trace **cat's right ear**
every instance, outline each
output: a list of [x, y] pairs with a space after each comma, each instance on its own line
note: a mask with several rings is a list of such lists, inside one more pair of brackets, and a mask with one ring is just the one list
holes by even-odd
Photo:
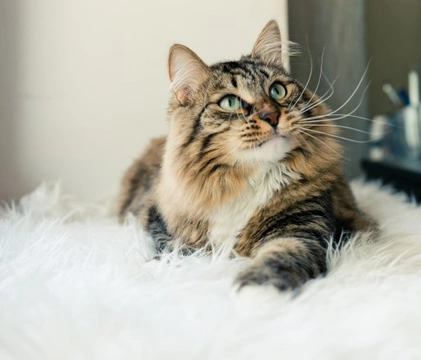
[[267, 25], [263, 29], [260, 34], [254, 45], [251, 55], [253, 57], [257, 57], [264, 61], [268, 63], [273, 63], [277, 64], [282, 65], [282, 42], [280, 30], [278, 25], [276, 21], [272, 20], [267, 23]]
[[176, 44], [171, 47], [169, 54], [168, 65], [169, 75], [171, 82], [171, 87], [175, 97], [181, 105], [188, 105], [193, 99], [194, 94], [197, 92], [202, 83], [208, 79], [210, 75], [210, 69], [192, 50], [182, 45]]

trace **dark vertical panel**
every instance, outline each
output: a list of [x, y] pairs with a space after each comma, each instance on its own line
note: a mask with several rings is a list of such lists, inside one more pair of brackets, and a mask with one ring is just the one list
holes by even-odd
[[[339, 75], [338, 79], [334, 86], [335, 91], [333, 95], [327, 102], [332, 109], [336, 109], [342, 106], [348, 99], [355, 89], [365, 70], [367, 65], [365, 46], [365, 0], [290, 0], [288, 4], [289, 8], [289, 39], [302, 45], [302, 56], [298, 59], [292, 59], [292, 73], [303, 82], [306, 83], [310, 67], [307, 51], [307, 45], [310, 50], [314, 64], [313, 76], [309, 86], [313, 91], [316, 86], [320, 70], [320, 65], [323, 48], [325, 48], [323, 71], [327, 77], [332, 81]], [[368, 145], [343, 140], [345, 147], [345, 168], [348, 179], [361, 175], [360, 160], [366, 153]], [[354, 114], [360, 116], [368, 116], [367, 93], [363, 96], [363, 91], [369, 80], [368, 75], [363, 79], [360, 89], [350, 102], [337, 112], [343, 115], [353, 110], [362, 98], [362, 103]], [[349, 117], [336, 122], [340, 125], [357, 128], [365, 131], [369, 130], [370, 122]], [[358, 141], [364, 141], [368, 140], [368, 135], [360, 132], [343, 129], [341, 136]], [[320, 95], [326, 92], [330, 86], [323, 80], [317, 92]]]
[[370, 89], [370, 115], [382, 114], [396, 110], [383, 92], [382, 87], [385, 82], [389, 82], [394, 86], [402, 86], [407, 87], [408, 77], [408, 71], [413, 67], [418, 66], [418, 70], [421, 71], [421, 0], [368, 0], [367, 5], [367, 38], [368, 44], [367, 53], [372, 59], [372, 65], [371, 69], [372, 83]]

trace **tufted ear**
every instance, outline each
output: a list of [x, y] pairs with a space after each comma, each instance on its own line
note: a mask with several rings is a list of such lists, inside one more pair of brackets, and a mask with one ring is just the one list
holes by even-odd
[[169, 75], [171, 82], [171, 88], [178, 102], [182, 105], [187, 105], [193, 100], [193, 96], [198, 90], [201, 84], [209, 78], [210, 74], [210, 69], [192, 50], [182, 45], [176, 44], [171, 47], [169, 54], [168, 65]]
[[272, 20], [264, 27], [256, 41], [253, 47], [251, 55], [253, 57], [257, 57], [264, 61], [264, 62], [277, 64], [282, 65], [282, 57], [281, 36], [279, 28], [277, 22], [274, 20]]

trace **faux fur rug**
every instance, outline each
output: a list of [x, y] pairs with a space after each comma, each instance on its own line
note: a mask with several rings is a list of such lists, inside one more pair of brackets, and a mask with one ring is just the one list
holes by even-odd
[[199, 253], [189, 258], [169, 253], [163, 261], [151, 260], [154, 255], [152, 242], [143, 234], [134, 218], [123, 227], [109, 214], [106, 205], [96, 206], [81, 203], [61, 194], [59, 187], [42, 186], [13, 206], [7, 206], [0, 210], [0, 359], [349, 359], [421, 359], [421, 208], [409, 202], [401, 195], [393, 195], [374, 184], [355, 182], [353, 188], [362, 208], [380, 221], [383, 232], [383, 237], [374, 243], [361, 236], [339, 253], [329, 254], [330, 272], [326, 277], [311, 281], [298, 293], [275, 293], [263, 288], [255, 288], [238, 294], [232, 291], [231, 282], [236, 273], [247, 263], [247, 259], [229, 257], [229, 249], [221, 249], [211, 257]]

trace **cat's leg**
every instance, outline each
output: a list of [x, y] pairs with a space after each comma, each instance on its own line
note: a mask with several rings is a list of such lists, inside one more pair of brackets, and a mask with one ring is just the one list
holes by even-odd
[[[169, 231], [161, 213], [159, 212], [156, 204], [152, 203], [143, 213], [143, 225], [151, 236], [155, 243], [155, 247], [157, 252], [157, 258], [159, 258], [162, 253], [177, 251], [184, 256], [187, 256], [192, 254], [201, 248], [205, 248], [206, 243], [204, 241], [193, 244], [176, 239]], [[210, 247], [208, 250], [210, 252]]]
[[142, 222], [144, 227], [150, 235], [154, 241], [156, 250], [158, 254], [166, 250], [173, 251], [174, 241], [171, 235], [168, 230], [164, 220], [155, 203], [151, 201], [146, 208], [142, 213]]
[[245, 286], [252, 285], [271, 285], [282, 291], [297, 288], [308, 280], [316, 277], [326, 272], [326, 249], [318, 240], [309, 240], [292, 237], [284, 237], [271, 240], [262, 245], [258, 250], [255, 256], [247, 267], [240, 273], [236, 279], [236, 283], [239, 289]]

